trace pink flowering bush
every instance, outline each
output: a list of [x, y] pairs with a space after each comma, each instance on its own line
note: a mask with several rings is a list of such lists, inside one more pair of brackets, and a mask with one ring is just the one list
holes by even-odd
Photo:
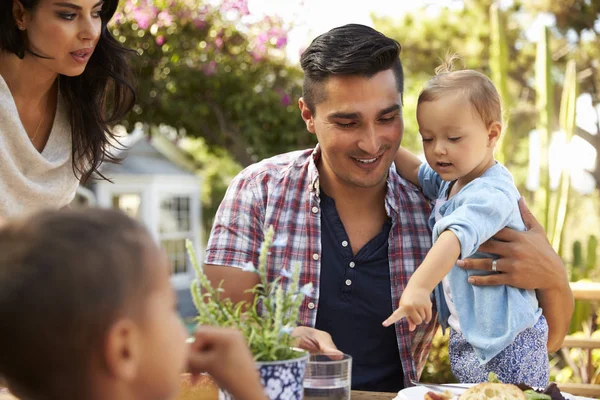
[[168, 124], [191, 136], [203, 137], [208, 145], [226, 149], [242, 165], [284, 151], [312, 146], [314, 138], [306, 133], [295, 104], [301, 93], [301, 72], [297, 66], [290, 66], [286, 60], [287, 28], [277, 17], [251, 18], [246, 0], [223, 0], [219, 3], [206, 3], [201, 0], [125, 0], [122, 4], [109, 29], [126, 46], [136, 51], [140, 55], [133, 58], [137, 81], [137, 104], [127, 123], [143, 122], [151, 125]]

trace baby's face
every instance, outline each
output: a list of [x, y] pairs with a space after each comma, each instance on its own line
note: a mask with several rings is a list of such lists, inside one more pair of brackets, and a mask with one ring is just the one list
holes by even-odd
[[478, 176], [489, 167], [490, 162], [493, 162], [493, 150], [496, 138], [491, 140], [488, 128], [468, 101], [461, 95], [444, 95], [438, 99], [420, 103], [417, 108], [417, 118], [426, 158], [429, 165], [446, 181], [451, 181], [464, 179], [468, 182]]
[[145, 322], [142, 327], [142, 337], [143, 359], [141, 365], [140, 381], [142, 384], [141, 389], [144, 393], [139, 399], [169, 399], [174, 397], [180, 386], [180, 376], [186, 367], [187, 357], [187, 346], [185, 342], [187, 336], [187, 332], [177, 312], [177, 299], [169, 279], [170, 265], [165, 252], [153, 246], [146, 258], [147, 262], [156, 263], [147, 269], [155, 274], [153, 288], [145, 300], [146, 308]]

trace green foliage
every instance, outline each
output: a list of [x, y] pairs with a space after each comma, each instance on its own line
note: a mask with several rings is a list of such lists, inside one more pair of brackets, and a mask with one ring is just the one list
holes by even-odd
[[301, 72], [287, 64], [283, 53], [287, 39], [287, 29], [276, 17], [250, 23], [246, 21], [247, 11], [244, 1], [223, 0], [218, 4], [194, 0], [127, 0], [111, 29], [114, 35], [129, 48], [136, 49], [140, 56], [133, 59], [138, 93], [136, 105], [127, 122], [131, 125], [139, 120], [151, 125], [167, 124], [190, 136], [203, 137], [208, 145], [226, 149], [240, 165], [247, 165], [257, 160], [280, 152], [313, 146], [314, 138], [306, 132], [295, 103], [301, 92]]
[[[418, 93], [425, 81], [433, 75], [435, 68], [448, 52], [456, 52], [463, 57], [465, 67], [476, 69], [491, 77], [498, 68], [492, 64], [503, 51], [492, 44], [501, 42], [499, 35], [493, 42], [491, 29], [495, 24], [490, 15], [490, 7], [499, 3], [505, 24], [503, 30], [493, 34], [502, 34], [506, 48], [506, 84], [495, 79], [504, 99], [508, 123], [504, 130], [504, 137], [501, 152], [506, 155], [504, 163], [511, 170], [520, 189], [524, 194], [528, 163], [528, 133], [535, 128], [538, 116], [535, 106], [536, 89], [535, 76], [536, 45], [530, 39], [531, 29], [541, 9], [555, 13], [558, 27], [549, 29], [549, 52], [552, 58], [550, 74], [554, 80], [556, 93], [561, 93], [567, 62], [572, 59], [576, 62], [577, 78], [581, 95], [585, 93], [591, 95], [594, 108], [599, 105], [600, 70], [597, 66], [597, 61], [600, 57], [598, 42], [600, 27], [597, 1], [577, 0], [517, 0], [509, 3], [490, 0], [466, 0], [461, 7], [442, 7], [426, 6], [397, 19], [389, 17], [374, 17], [374, 27], [399, 41], [402, 46], [402, 60], [406, 70], [405, 117], [406, 132], [403, 143], [408, 149], [422, 151], [417, 139], [417, 129], [414, 106]], [[600, 138], [579, 129], [575, 133], [593, 145], [600, 152]], [[552, 131], [559, 129], [557, 115], [552, 115], [548, 122]], [[590, 14], [580, 14], [560, 5], [570, 4], [576, 9], [586, 9]], [[600, 168], [595, 168], [594, 177], [600, 187]], [[560, 99], [558, 95], [551, 98], [552, 105], [557, 109]], [[583, 31], [580, 26], [584, 26], [588, 29]]]
[[[258, 269], [250, 263], [244, 270], [258, 272], [261, 281], [251, 290], [255, 297], [252, 305], [242, 302], [235, 304], [228, 298], [223, 299], [219, 296], [222, 291], [220, 283], [217, 289], [213, 287], [198, 263], [191, 242], [186, 243], [188, 252], [197, 276], [191, 287], [192, 297], [198, 312], [197, 324], [207, 325], [237, 328], [243, 333], [256, 361], [273, 361], [293, 359], [299, 356], [299, 352], [293, 348], [292, 330], [297, 326], [299, 309], [304, 297], [312, 291], [312, 283], [299, 288], [300, 263], [294, 264], [289, 272], [282, 268], [281, 276], [272, 281], [267, 279], [267, 260], [269, 249], [275, 245], [273, 228], [269, 226], [260, 249]], [[282, 281], [282, 276], [291, 279], [285, 290]]]
[[202, 214], [203, 218], [202, 223], [204, 232], [210, 232], [219, 204], [223, 198], [229, 184], [236, 174], [240, 172], [242, 168], [240, 164], [236, 162], [226, 150], [218, 147], [209, 147], [203, 138], [190, 138], [188, 137], [180, 142], [180, 146], [190, 154], [191, 154], [199, 168], [197, 172], [202, 176], [202, 186], [201, 197], [203, 212]]

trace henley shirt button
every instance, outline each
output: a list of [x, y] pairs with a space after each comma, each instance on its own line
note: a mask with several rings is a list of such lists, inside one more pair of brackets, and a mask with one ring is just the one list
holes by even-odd
[[355, 261], [354, 263], [353, 261], [349, 263], [349, 267], [352, 268], [356, 267], [355, 266]]
[[312, 257], [313, 257], [313, 261], [314, 259], [315, 261], [319, 259], [319, 254], [315, 253], [314, 253]]
[[312, 310], [313, 309], [315, 308], [315, 304], [313, 302], [309, 302], [311, 303], [308, 303], [308, 308]]
[[346, 285], [349, 286], [353, 283], [352, 282], [350, 279], [347, 279], [345, 282]]
[[348, 246], [348, 242], [344, 240], [342, 243], [343, 248], [344, 247], [347, 247]]

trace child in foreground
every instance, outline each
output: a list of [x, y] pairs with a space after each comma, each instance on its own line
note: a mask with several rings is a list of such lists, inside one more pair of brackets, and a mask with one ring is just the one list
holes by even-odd
[[[429, 223], [433, 233], [433, 245], [423, 262], [415, 271], [401, 297], [398, 308], [384, 323], [385, 327], [406, 316], [410, 329], [432, 317], [431, 292], [435, 290], [435, 298], [442, 326], [451, 328], [449, 348], [450, 360], [454, 375], [462, 383], [486, 382], [489, 372], [495, 372], [502, 382], [544, 387], [548, 384], [549, 370], [547, 351], [548, 327], [534, 292], [503, 285], [499, 286], [477, 287], [468, 283], [468, 276], [484, 272], [465, 270], [455, 265], [457, 260], [469, 257], [494, 257], [490, 254], [477, 253], [479, 246], [505, 227], [523, 231], [525, 227], [518, 209], [519, 193], [508, 170], [494, 159], [493, 152], [502, 131], [502, 115], [500, 98], [493, 84], [484, 74], [471, 70], [452, 71], [452, 58], [438, 69], [418, 98], [417, 117], [427, 164], [401, 147], [395, 159], [396, 168], [402, 177], [419, 186], [426, 197], [435, 202]], [[494, 260], [491, 273], [500, 273]]]
[[156, 246], [147, 231], [134, 220], [119, 212], [110, 210], [87, 209], [45, 212], [24, 220], [9, 222], [0, 227], [0, 313], [3, 327], [0, 331], [0, 376], [16, 396], [23, 400], [165, 400], [174, 398], [180, 385], [182, 372], [187, 369], [194, 375], [205, 371], [210, 373], [220, 385], [238, 399], [265, 399], [254, 361], [240, 333], [226, 329], [203, 327], [196, 332], [194, 343], [188, 348], [185, 330], [176, 312], [176, 298], [169, 280], [169, 264], [166, 254]]

